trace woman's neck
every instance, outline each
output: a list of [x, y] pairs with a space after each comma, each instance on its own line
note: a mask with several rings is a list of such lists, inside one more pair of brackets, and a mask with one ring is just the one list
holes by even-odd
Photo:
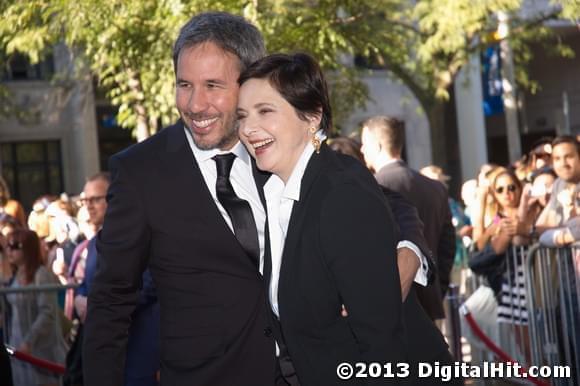
[[20, 284], [28, 284], [27, 275], [27, 274], [26, 270], [24, 266], [18, 266], [15, 273], [16, 279]]
[[504, 216], [509, 218], [513, 218], [517, 217], [517, 207], [511, 208], [513, 207], [504, 207], [506, 208], [501, 208], [500, 213]]

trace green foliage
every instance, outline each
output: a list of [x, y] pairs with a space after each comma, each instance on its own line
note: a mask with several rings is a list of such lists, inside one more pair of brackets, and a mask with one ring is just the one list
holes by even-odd
[[[119, 107], [117, 119], [122, 126], [134, 129], [141, 127], [152, 133], [161, 125], [169, 124], [177, 117], [174, 105], [172, 46], [180, 28], [192, 14], [207, 10], [221, 10], [243, 15], [257, 25], [263, 32], [269, 52], [305, 51], [314, 55], [329, 74], [333, 105], [337, 123], [347, 117], [352, 110], [363, 105], [368, 96], [364, 85], [359, 79], [357, 70], [340, 62], [343, 55], [359, 54], [391, 71], [409, 87], [427, 111], [438, 102], [448, 97], [448, 90], [455, 76], [470, 54], [493, 42], [497, 24], [496, 12], [504, 11], [512, 15], [512, 33], [510, 37], [519, 69], [531, 58], [530, 45], [551, 39], [551, 47], [561, 55], [573, 55], [570, 49], [561, 44], [552, 44], [557, 38], [542, 26], [542, 21], [557, 17], [578, 20], [580, 13], [580, 0], [554, 0], [555, 10], [534, 20], [518, 19], [517, 12], [524, 0], [421, 0], [414, 2], [399, 0], [146, 0], [139, 1], [118, 0], [0, 0], [0, 64], [5, 63], [7, 57], [17, 52], [26, 54], [32, 62], [37, 62], [59, 42], [65, 42], [70, 48], [77, 63], [75, 76], [85, 76], [88, 69], [95, 77], [111, 102]], [[518, 71], [518, 81], [532, 90], [538, 86], [523, 71]]]

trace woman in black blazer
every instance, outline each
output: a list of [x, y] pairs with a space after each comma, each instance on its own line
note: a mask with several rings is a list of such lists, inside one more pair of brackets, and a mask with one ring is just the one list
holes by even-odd
[[[326, 84], [319, 66], [306, 54], [286, 55], [276, 53], [253, 64], [240, 77], [240, 95], [238, 104], [239, 136], [254, 157], [259, 169], [274, 173], [263, 188], [268, 215], [266, 251], [263, 264], [274, 321], [274, 333], [283, 353], [286, 347], [301, 386], [381, 384], [415, 384], [402, 376], [414, 372], [406, 336], [400, 287], [396, 259], [397, 228], [379, 186], [367, 169], [353, 158], [333, 153], [324, 142], [324, 133], [331, 128], [332, 120]], [[337, 366], [344, 362], [351, 364], [356, 372], [347, 381], [337, 376]], [[381, 364], [380, 378], [373, 378], [358, 362]], [[412, 317], [427, 320], [429, 328], [436, 329], [420, 309], [411, 293]], [[434, 347], [426, 347], [440, 353], [447, 348], [437, 332]], [[347, 318], [340, 315], [343, 305], [348, 311]], [[366, 378], [355, 378], [357, 371]], [[438, 384], [430, 378], [426, 384]]]

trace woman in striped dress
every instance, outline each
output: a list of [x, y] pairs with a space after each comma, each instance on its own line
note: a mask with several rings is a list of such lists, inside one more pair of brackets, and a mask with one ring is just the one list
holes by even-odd
[[513, 326], [513, 332], [522, 353], [528, 358], [529, 347], [527, 330], [528, 318], [524, 270], [525, 248], [516, 246], [518, 235], [523, 233], [524, 224], [518, 217], [518, 208], [522, 190], [522, 184], [512, 171], [504, 169], [495, 176], [491, 186], [496, 212], [493, 221], [486, 233], [491, 234], [490, 244], [496, 254], [505, 254], [505, 271], [498, 299], [498, 322]]

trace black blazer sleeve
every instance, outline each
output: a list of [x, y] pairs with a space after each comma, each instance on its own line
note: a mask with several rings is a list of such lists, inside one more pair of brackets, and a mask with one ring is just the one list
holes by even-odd
[[356, 184], [345, 183], [334, 188], [326, 197], [321, 209], [320, 228], [320, 238], [323, 255], [336, 284], [339, 295], [349, 314], [347, 320], [358, 343], [364, 360], [369, 361], [401, 361], [404, 349], [402, 341], [401, 306], [400, 283], [396, 260], [396, 249], [397, 231], [390, 212], [380, 191], [368, 189]]
[[429, 284], [433, 280], [436, 267], [433, 258], [432, 252], [429, 248], [423, 233], [424, 226], [419, 216], [417, 209], [407, 200], [400, 194], [388, 188], [380, 186], [386, 198], [393, 215], [395, 222], [398, 224], [400, 233], [399, 240], [407, 240], [415, 244], [421, 251], [426, 258], [428, 266], [428, 280]]
[[107, 196], [108, 206], [103, 227], [98, 236], [97, 243], [97, 269], [88, 299], [88, 311], [85, 326], [83, 357], [84, 380], [86, 386], [100, 386], [104, 385], [117, 386], [123, 384], [126, 350], [131, 315], [136, 305], [143, 272], [146, 266], [150, 237], [150, 230], [147, 224], [145, 211], [141, 197], [141, 193], [131, 179], [131, 175], [118, 157], [114, 155], [109, 164], [112, 175], [112, 181]]
[[449, 286], [451, 271], [453, 267], [456, 249], [455, 230], [452, 223], [450, 210], [446, 199], [443, 208], [443, 219], [444, 219], [439, 240], [437, 254], [437, 271], [438, 269], [440, 287], [442, 292], [442, 296], [444, 296]]

